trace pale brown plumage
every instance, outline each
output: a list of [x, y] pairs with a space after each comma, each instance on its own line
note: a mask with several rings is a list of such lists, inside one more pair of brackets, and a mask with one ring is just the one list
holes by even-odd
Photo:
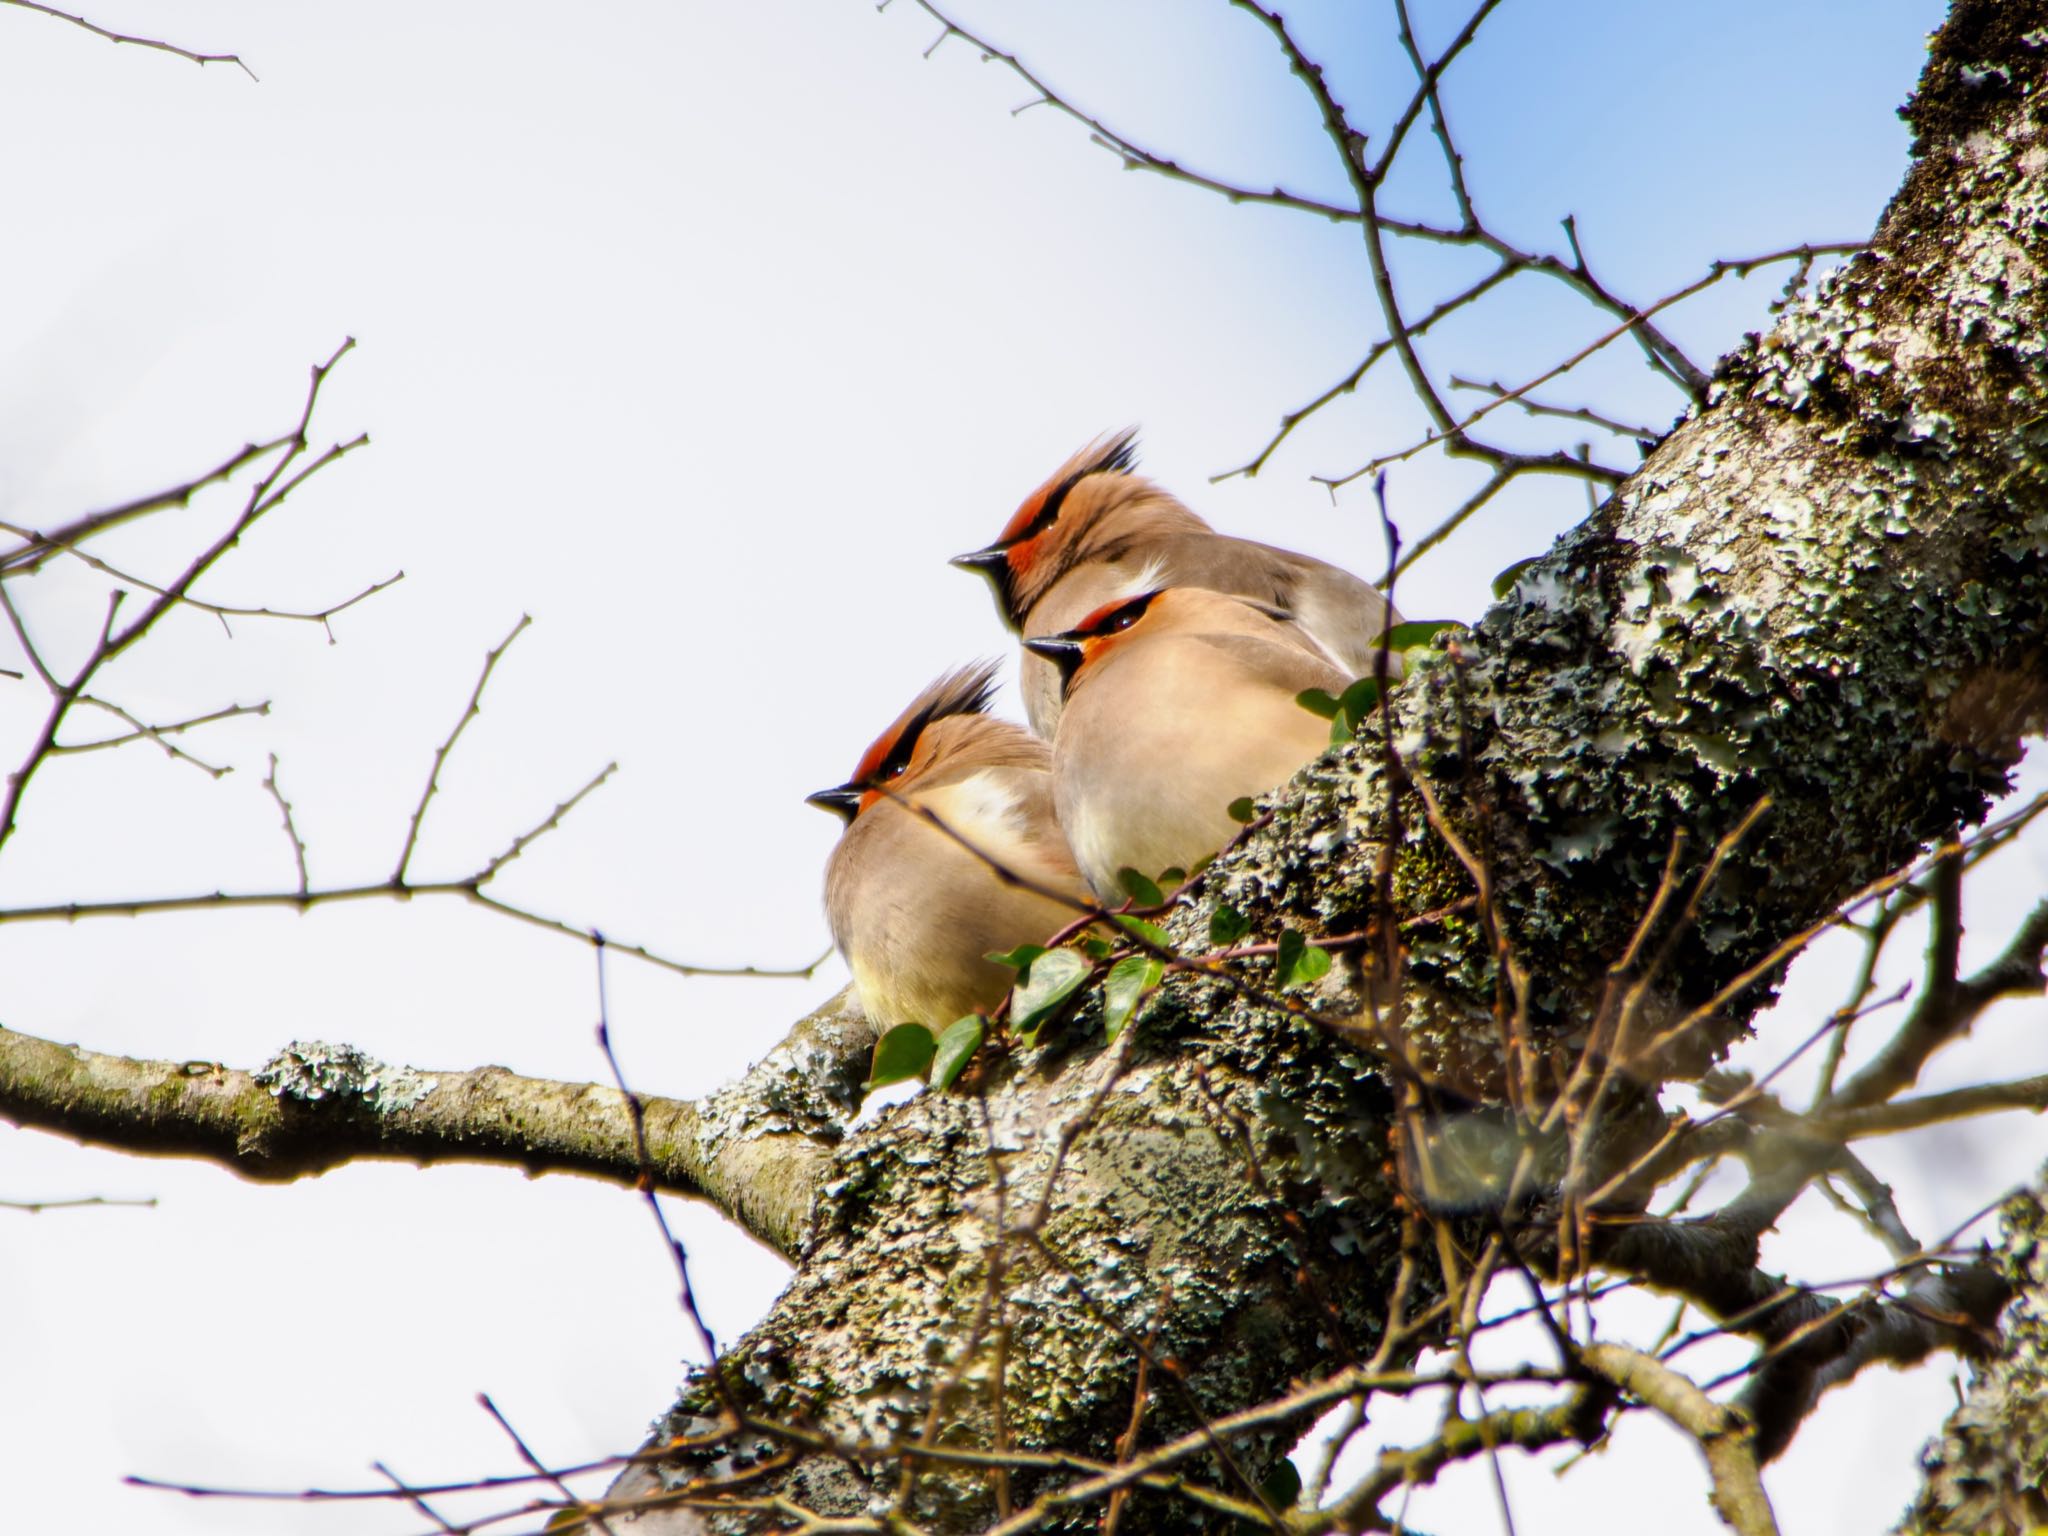
[[1137, 594], [1092, 613], [1069, 633], [1025, 642], [1065, 679], [1065, 699], [1053, 748], [1053, 789], [1059, 817], [1083, 877], [1104, 901], [1121, 898], [1119, 872], [1128, 867], [1152, 878], [1171, 868], [1190, 870], [1220, 849], [1237, 830], [1227, 808], [1240, 797], [1260, 794], [1285, 781], [1328, 746], [1328, 722], [1298, 705], [1297, 694], [1311, 688], [1341, 692], [1350, 677], [1294, 626], [1243, 598], [1188, 586]]
[[[808, 798], [849, 822], [826, 866], [825, 901], [834, 941], [851, 969], [863, 1010], [879, 1029], [914, 1020], [939, 1030], [968, 1013], [993, 1008], [1014, 981], [1013, 971], [986, 960], [986, 954], [1045, 939], [1067, 922], [1087, 895], [1054, 816], [1048, 747], [1022, 728], [985, 715], [995, 664], [983, 663], [936, 679], [869, 748], [846, 783]], [[926, 818], [935, 815], [956, 838]], [[1021, 879], [1006, 882], [996, 866]]]
[[[1375, 673], [1378, 637], [1399, 618], [1374, 587], [1348, 572], [1305, 555], [1219, 534], [1171, 494], [1134, 472], [1134, 432], [1128, 431], [1091, 442], [1064, 464], [1020, 506], [994, 545], [953, 561], [989, 576], [1004, 620], [1026, 640], [1063, 633], [1103, 603], [1137, 583], [1200, 588], [1242, 596], [1274, 610], [1350, 679]], [[1050, 664], [1026, 650], [1020, 680], [1028, 718], [1041, 736], [1053, 737], [1061, 708], [1060, 678]]]

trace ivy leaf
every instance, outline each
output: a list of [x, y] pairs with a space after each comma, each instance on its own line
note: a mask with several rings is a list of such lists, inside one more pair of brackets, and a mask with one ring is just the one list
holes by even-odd
[[1173, 866], [1161, 872], [1159, 879], [1162, 885], [1168, 889], [1176, 889], [1187, 882], [1188, 872], [1179, 866]]
[[922, 1023], [903, 1023], [888, 1030], [875, 1045], [869, 1080], [865, 1086], [870, 1090], [905, 1080], [923, 1078], [934, 1057], [936, 1042], [930, 1030]]
[[1311, 688], [1296, 694], [1296, 701], [1299, 706], [1325, 719], [1334, 719], [1340, 707], [1338, 699], [1326, 691], [1318, 688]]
[[1129, 956], [1112, 965], [1104, 984], [1103, 1018], [1106, 1040], [1114, 1043], [1144, 997], [1159, 986], [1163, 978], [1163, 966], [1158, 960], [1148, 956]]
[[1113, 920], [1121, 927], [1157, 948], [1170, 950], [1171, 946], [1165, 930], [1157, 924], [1126, 914], [1113, 914]]
[[1306, 947], [1305, 939], [1299, 931], [1290, 928], [1283, 930], [1278, 944], [1275, 966], [1276, 983], [1283, 988], [1288, 984], [1294, 968]]
[[1121, 887], [1134, 902], [1143, 907], [1157, 907], [1163, 903], [1164, 897], [1159, 885], [1135, 868], [1125, 867], [1118, 872], [1118, 880]]
[[1281, 990], [1312, 983], [1327, 974], [1331, 967], [1331, 957], [1328, 951], [1309, 945], [1304, 935], [1294, 929], [1285, 929], [1280, 938], [1275, 966], [1276, 983]]
[[1274, 1510], [1283, 1512], [1294, 1508], [1299, 1501], [1303, 1485], [1300, 1472], [1290, 1460], [1282, 1460], [1268, 1474], [1262, 1483], [1260, 1490], [1266, 1501]]
[[1330, 740], [1332, 744], [1340, 744], [1353, 738], [1359, 725], [1379, 701], [1379, 686], [1376, 678], [1359, 678], [1348, 686], [1336, 703], [1337, 707], [1332, 720]]
[[1108, 959], [1113, 951], [1113, 946], [1108, 940], [1089, 933], [1081, 938], [1081, 946], [1092, 959], [1099, 961]]
[[1249, 796], [1242, 796], [1232, 801], [1227, 808], [1227, 815], [1234, 821], [1242, 825], [1248, 825], [1255, 817], [1255, 808], [1253, 798]]
[[1026, 943], [1006, 952], [989, 952], [985, 956], [989, 961], [1012, 968], [1021, 975], [1028, 970], [1033, 961], [1047, 952], [1044, 946]]
[[1495, 598], [1504, 600], [1509, 596], [1523, 573], [1544, 557], [1539, 555], [1512, 564], [1497, 575], [1492, 582], [1492, 593]]
[[1425, 646], [1441, 631], [1462, 627], [1456, 621], [1450, 620], [1405, 622], [1394, 626], [1386, 633], [1385, 642], [1390, 650], [1400, 652]]
[[1032, 961], [1012, 992], [1010, 1004], [1010, 1024], [1027, 1045], [1035, 1045], [1037, 1032], [1065, 1003], [1087, 979], [1093, 968], [1090, 962], [1075, 950], [1061, 949], [1042, 953]]
[[1379, 703], [1379, 684], [1375, 677], [1361, 677], [1348, 686], [1339, 701], [1340, 713], [1354, 722], [1360, 720]]
[[941, 1092], [949, 1090], [984, 1041], [985, 1021], [980, 1014], [970, 1014], [957, 1020], [939, 1035], [931, 1064], [930, 1079], [933, 1088]]
[[1209, 926], [1209, 936], [1212, 946], [1219, 948], [1231, 948], [1250, 931], [1251, 924], [1249, 918], [1226, 904], [1219, 903], [1212, 914]]

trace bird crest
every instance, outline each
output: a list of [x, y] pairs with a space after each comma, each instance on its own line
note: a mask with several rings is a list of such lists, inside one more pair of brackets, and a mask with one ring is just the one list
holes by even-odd
[[992, 548], [1005, 548], [1024, 541], [1044, 531], [1056, 521], [1065, 498], [1082, 479], [1097, 473], [1129, 474], [1135, 469], [1137, 428], [1131, 427], [1096, 438], [1077, 452], [1026, 498], [1009, 520]]
[[877, 785], [898, 775], [907, 767], [923, 732], [936, 721], [950, 716], [986, 713], [994, 692], [997, 661], [983, 660], [944, 674], [926, 687], [885, 731], [870, 744], [859, 761], [848, 784]]

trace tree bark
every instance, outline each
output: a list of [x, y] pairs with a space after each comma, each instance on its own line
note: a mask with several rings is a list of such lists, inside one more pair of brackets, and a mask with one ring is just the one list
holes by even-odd
[[522, 1077], [496, 1065], [447, 1073], [391, 1066], [347, 1045], [297, 1041], [254, 1073], [202, 1061], [145, 1060], [109, 1055], [0, 1028], [0, 1119], [132, 1153], [204, 1158], [258, 1182], [291, 1181], [363, 1159], [496, 1164], [538, 1173], [577, 1173], [711, 1200], [759, 1240], [788, 1257], [801, 1245], [813, 1197], [859, 1098], [874, 1034], [847, 989], [812, 1012], [737, 1082], [699, 1102], [640, 1096], [633, 1104], [616, 1088]]
[[[1957, 0], [1910, 109], [1916, 159], [1870, 250], [1721, 364], [1710, 396], [1601, 509], [1530, 570], [1470, 634], [1415, 666], [1390, 707], [1397, 766], [1372, 733], [1309, 768], [1281, 795], [1273, 824], [1211, 869], [1170, 933], [1195, 950], [1216, 901], [1228, 901], [1270, 938], [1284, 924], [1335, 934], [1443, 908], [1473, 890], [1443, 827], [1482, 857], [1538, 1044], [1581, 1045], [1607, 971], [1649, 909], [1678, 838], [1686, 877], [1764, 801], [1769, 807], [1727, 856], [1674, 945], [1649, 1016], [1663, 1075], [1697, 1072], [1769, 997], [1779, 948], [1863, 884], [1983, 816], [2027, 734], [2048, 716], [2048, 141], [2037, 107], [2048, 84], [2045, 0]], [[1421, 931], [1398, 990], [1360, 961], [1316, 999], [1336, 1030], [1197, 976], [1176, 975], [1111, 1049], [1082, 1017], [1042, 1047], [992, 1062], [980, 1097], [927, 1093], [846, 1141], [819, 1190], [796, 1277], [767, 1319], [685, 1391], [656, 1436], [673, 1454], [624, 1474], [614, 1494], [666, 1504], [608, 1524], [641, 1533], [788, 1524], [793, 1511], [880, 1516], [898, 1497], [901, 1443], [1035, 1449], [1114, 1463], [1146, 1365], [1149, 1445], [1367, 1357], [1381, 1335], [1404, 1249], [1390, 1126], [1412, 1067], [1445, 1104], [1485, 1101], [1503, 1079], [1495, 949], [1478, 923], [1455, 915]], [[1035, 1485], [972, 1466], [922, 1476], [903, 1513], [933, 1530], [974, 1529], [1030, 1502]], [[1279, 1421], [1229, 1443], [1206, 1474], [1244, 1504], [1302, 1425]], [[1425, 782], [1444, 809], [1433, 829], [1406, 786]], [[1127, 1522], [1187, 1509], [1141, 1493]], [[712, 1480], [756, 1507], [703, 1508]], [[796, 1454], [771, 1423], [835, 1454]]]
[[1926, 1477], [1920, 1493], [1898, 1529], [1907, 1536], [1971, 1532], [1971, 1536], [2020, 1536], [2048, 1525], [2048, 1210], [2037, 1187], [2017, 1194], [2005, 1206], [1998, 1257], [2014, 1298], [2003, 1322], [2000, 1355], [1975, 1371], [1966, 1397], [1922, 1455]]

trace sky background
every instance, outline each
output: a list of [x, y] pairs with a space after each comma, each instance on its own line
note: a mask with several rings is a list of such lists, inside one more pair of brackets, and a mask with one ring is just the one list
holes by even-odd
[[[618, 777], [502, 878], [507, 899], [703, 964], [802, 965], [827, 946], [817, 886], [838, 823], [803, 806], [934, 673], [1005, 646], [983, 586], [943, 560], [988, 541], [1020, 498], [1083, 439], [1138, 422], [1145, 468], [1222, 527], [1378, 574], [1385, 560], [1369, 495], [1314, 484], [1415, 438], [1422, 419], [1391, 368], [1296, 434], [1260, 477], [1217, 482], [1380, 335], [1355, 230], [1132, 173], [960, 40], [909, 3], [355, 5], [119, 2], [90, 8], [102, 24], [244, 57], [259, 77], [105, 42], [51, 18], [0, 5], [0, 517], [44, 527], [179, 481], [294, 420], [310, 365], [355, 336], [314, 424], [322, 442], [369, 430], [373, 446], [306, 486], [205, 583], [217, 602], [320, 608], [404, 569], [404, 582], [320, 629], [179, 614], [106, 685], [152, 719], [272, 701], [187, 743], [233, 772], [219, 782], [144, 747], [64, 760], [37, 782], [0, 867], [0, 904], [290, 886], [291, 855], [261, 781], [273, 751], [320, 884], [381, 878], [486, 650], [532, 614], [442, 780], [414, 868], [426, 878], [469, 872], [614, 758]], [[150, 1196], [156, 1208], [0, 1214], [0, 1314], [10, 1321], [0, 1455], [10, 1526], [60, 1531], [388, 1533], [422, 1528], [405, 1509], [201, 1503], [122, 1487], [122, 1475], [277, 1487], [365, 1485], [374, 1458], [419, 1481], [511, 1470], [510, 1447], [473, 1399], [488, 1390], [543, 1457], [566, 1462], [628, 1448], [669, 1400], [691, 1345], [646, 1211], [625, 1191], [491, 1170], [361, 1166], [285, 1189], [0, 1128], [0, 1197]], [[1866, 234], [1906, 165], [1903, 101], [1943, 8], [1930, 0], [1737, 0], [1713, 11], [1606, 0], [1510, 0], [1448, 77], [1448, 101], [1483, 212], [1511, 238], [1557, 249], [1570, 212], [1604, 281], [1639, 301], [1691, 281], [1714, 259]], [[0, 1024], [110, 1052], [256, 1066], [290, 1038], [344, 1039], [393, 1062], [602, 1078], [590, 951], [481, 912], [429, 903], [0, 927]], [[1216, 174], [1341, 197], [1341, 173], [1268, 36], [1226, 5], [1019, 3], [959, 13], [1126, 135]], [[732, 1077], [844, 979], [835, 961], [807, 982], [689, 979], [615, 959], [611, 1027], [633, 1084], [696, 1095]], [[1950, 1393], [1946, 1361], [1833, 1398], [1769, 1481], [1790, 1532], [1863, 1532], [1890, 1521]], [[1542, 1462], [1507, 1462], [1520, 1529], [1636, 1529], [1651, 1498], [1666, 1536], [1716, 1530], [1693, 1450], [1643, 1416], [1562, 1481]], [[2040, 1162], [2048, 1142], [2032, 1119], [2013, 1117], [1872, 1149], [1923, 1237], [1955, 1223]], [[1524, 481], [1403, 583], [1410, 616], [1476, 618], [1493, 574], [1584, 514], [1581, 486]], [[1439, 366], [1518, 383], [1608, 327], [1558, 287], [1527, 278], [1429, 343]], [[1289, 8], [1376, 142], [1408, 90], [1387, 4]], [[707, 1210], [677, 1203], [708, 1319], [731, 1339], [773, 1300], [782, 1267]], [[62, 658], [96, 632], [105, 580], [59, 564], [19, 589], [32, 628]], [[1998, 1011], [1935, 1083], [2048, 1070], [2039, 1001]], [[1976, 889], [1966, 959], [1989, 953], [2048, 880], [2048, 842], [2007, 853]], [[1545, 393], [1663, 426], [1678, 403], [1619, 347]], [[1766, 321], [1778, 268], [1676, 310], [1669, 328], [1704, 360]], [[230, 507], [216, 496], [105, 540], [101, 553], [166, 576]], [[1746, 1062], [1769, 1065], [1836, 1002], [1843, 951], [1804, 960]], [[1853, 1227], [1803, 1207], [1767, 1258], [1833, 1278], [1881, 1267]], [[1390, 505], [1411, 539], [1461, 499], [1474, 472], [1427, 456], [1394, 469]], [[1424, 1528], [1498, 1530], [1490, 1480], [1473, 1466], [1413, 1501]], [[1472, 278], [1469, 257], [1403, 248], [1396, 277], [1419, 305]], [[1422, 137], [1388, 195], [1417, 216], [1450, 211]], [[16, 760], [41, 714], [35, 687], [0, 678], [0, 758]], [[1489, 420], [1519, 443], [1571, 441], [1503, 410]], [[1422, 0], [1424, 43], [1439, 47], [1463, 16]], [[1388, 1436], [1428, 1432], [1428, 1415], [1389, 1415]]]

